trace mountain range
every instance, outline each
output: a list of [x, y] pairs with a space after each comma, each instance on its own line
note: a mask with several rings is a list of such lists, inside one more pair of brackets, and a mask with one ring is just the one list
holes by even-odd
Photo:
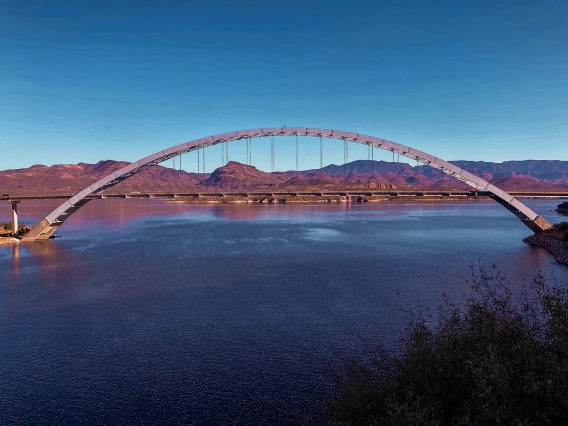
[[[321, 169], [267, 173], [254, 167], [232, 161], [210, 173], [191, 173], [161, 166], [154, 166], [119, 184], [109, 191], [115, 192], [152, 191], [206, 192], [216, 189], [237, 190], [248, 188], [267, 188], [285, 190], [313, 189], [400, 188], [436, 188], [459, 189], [467, 187], [462, 183], [429, 166], [412, 166], [406, 163], [358, 160], [342, 165], [329, 165]], [[74, 193], [128, 164], [123, 161], [106, 160], [93, 164], [85, 163], [47, 166], [35, 165], [28, 168], [0, 171], [0, 194], [57, 193]], [[527, 160], [496, 163], [490, 162], [452, 161], [455, 165], [485, 179], [505, 190], [568, 190], [568, 161], [550, 160]]]

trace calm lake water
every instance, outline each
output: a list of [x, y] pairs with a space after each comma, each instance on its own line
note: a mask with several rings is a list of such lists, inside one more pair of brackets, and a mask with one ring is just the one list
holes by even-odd
[[[530, 247], [521, 241], [531, 232], [507, 210], [491, 201], [430, 203], [384, 203], [343, 205], [184, 205], [155, 200], [93, 200], [59, 229], [60, 240], [0, 248], [0, 424], [290, 424], [305, 412], [317, 407], [331, 392], [330, 371], [341, 363], [341, 357], [357, 354], [380, 340], [396, 346], [406, 316], [401, 310], [413, 306], [436, 307], [443, 292], [458, 297], [467, 289], [462, 279], [471, 262], [497, 263], [513, 281], [528, 281], [538, 266], [549, 276], [568, 281], [568, 268], [556, 264], [544, 250]], [[55, 202], [21, 202], [21, 222], [32, 224], [51, 211]], [[553, 211], [559, 200], [527, 200], [526, 204], [555, 223], [563, 219]], [[0, 205], [0, 221], [9, 218], [9, 204]]]

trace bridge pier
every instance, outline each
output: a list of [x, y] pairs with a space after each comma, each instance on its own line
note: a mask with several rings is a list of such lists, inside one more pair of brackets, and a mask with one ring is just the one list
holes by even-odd
[[14, 237], [18, 235], [18, 225], [19, 227], [18, 220], [18, 215], [17, 206], [20, 201], [18, 200], [9, 200], [9, 201], [12, 206], [12, 234]]

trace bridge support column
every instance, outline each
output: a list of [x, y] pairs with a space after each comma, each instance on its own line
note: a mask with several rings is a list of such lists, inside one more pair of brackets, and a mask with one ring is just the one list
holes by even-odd
[[20, 201], [12, 200], [8, 201], [11, 203], [12, 207], [12, 234], [13, 236], [17, 236], [18, 232], [18, 225], [19, 227], [18, 221], [18, 217], [17, 206]]

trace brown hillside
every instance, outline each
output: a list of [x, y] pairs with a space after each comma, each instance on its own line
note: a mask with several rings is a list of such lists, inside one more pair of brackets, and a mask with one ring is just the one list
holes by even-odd
[[255, 167], [242, 164], [231, 160], [227, 165], [216, 169], [209, 178], [199, 184], [202, 187], [232, 189], [236, 189], [248, 187], [272, 186], [281, 184], [282, 180], [272, 174], [261, 171]]
[[[42, 165], [35, 165], [29, 168], [0, 171], [0, 190], [1, 194], [34, 193], [73, 193], [81, 190], [111, 173], [129, 164], [128, 162], [123, 162], [108, 160], [92, 164], [80, 163], [76, 165], [56, 165], [49, 167]], [[173, 169], [160, 166], [154, 166], [146, 170], [112, 188], [115, 192], [176, 190], [183, 191], [193, 191], [198, 183], [207, 178], [208, 174], [201, 174], [182, 172]]]
[[[426, 188], [467, 189], [465, 184], [428, 166], [411, 166], [405, 163], [391, 163], [378, 161], [358, 160], [341, 166], [331, 165], [315, 170], [266, 173], [254, 167], [232, 161], [210, 174], [190, 173], [160, 166], [153, 166], [112, 188], [110, 192], [203, 192], [210, 188], [233, 190], [248, 188], [269, 188], [282, 191], [345, 190], [368, 188], [381, 188], [422, 189]], [[0, 194], [63, 193], [74, 193], [128, 164], [127, 162], [107, 160], [93, 164], [81, 163], [74, 165], [35, 165], [28, 168], [0, 171]], [[500, 188], [511, 191], [518, 190], [557, 191], [568, 189], [568, 183], [564, 183], [565, 162], [531, 161], [499, 163], [455, 162], [466, 168], [470, 168]], [[511, 169], [514, 165], [524, 169], [517, 172]]]

